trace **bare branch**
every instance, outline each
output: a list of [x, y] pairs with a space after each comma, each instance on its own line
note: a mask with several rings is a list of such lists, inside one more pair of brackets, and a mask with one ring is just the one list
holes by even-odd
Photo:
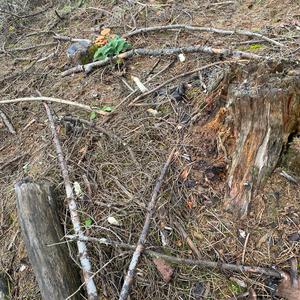
[[[53, 117], [50, 110], [49, 106], [45, 103], [44, 104], [48, 118], [53, 138], [53, 141], [56, 151], [62, 174], [64, 182], [70, 215], [74, 230], [75, 233], [80, 237], [84, 236], [80, 223], [80, 219], [77, 210], [77, 205], [75, 201], [75, 196], [72, 187], [67, 165], [64, 157], [59, 139], [56, 130]], [[77, 243], [78, 250], [78, 254], [82, 269], [84, 280], [85, 281], [88, 298], [90, 300], [94, 300], [98, 299], [96, 286], [92, 277], [92, 270], [85, 242], [78, 240]]]
[[138, 49], [134, 49], [111, 58], [107, 58], [101, 61], [94, 62], [87, 64], [83, 65], [79, 65], [69, 69], [61, 73], [61, 76], [65, 76], [80, 72], [90, 73], [94, 68], [104, 66], [108, 64], [113, 60], [120, 58], [125, 59], [140, 55], [141, 56], [170, 56], [182, 53], [204, 53], [214, 55], [219, 55], [223, 57], [232, 57], [240, 59], [252, 59], [256, 60], [263, 59], [270, 60], [271, 58], [267, 56], [261, 56], [253, 53], [238, 51], [222, 48], [214, 48], [207, 46], [192, 46], [188, 47], [173, 48], [157, 49], [146, 49], [142, 48]]
[[154, 189], [152, 195], [151, 199], [148, 205], [146, 217], [144, 224], [143, 229], [141, 233], [130, 263], [128, 271], [124, 281], [120, 295], [118, 300], [124, 300], [128, 297], [135, 275], [135, 270], [139, 261], [140, 257], [144, 250], [145, 246], [146, 239], [148, 234], [152, 218], [155, 211], [155, 207], [157, 199], [158, 194], [163, 181], [164, 177], [173, 158], [176, 148], [173, 148], [168, 158], [161, 171], [161, 173], [157, 181]]
[[173, 30], [178, 29], [192, 31], [207, 32], [220, 34], [227, 35], [241, 35], [259, 38], [280, 47], [286, 47], [283, 44], [265, 36], [259, 33], [253, 32], [246, 30], [238, 30], [240, 29], [233, 30], [229, 30], [221, 29], [206, 27], [201, 27], [189, 25], [181, 24], [173, 24], [175, 25], [156, 26], [144, 28], [141, 28], [128, 33], [124, 35], [125, 38], [130, 37], [137, 34], [153, 32], [158, 31], [169, 30]]
[[3, 122], [10, 132], [10, 133], [15, 134], [16, 134], [16, 132], [13, 126], [8, 118], [2, 110], [0, 110], [0, 120], [1, 118]]
[[72, 101], [60, 99], [58, 98], [47, 97], [41, 96], [43, 97], [29, 97], [19, 98], [4, 100], [0, 100], [0, 105], [3, 104], [9, 104], [21, 102], [25, 102], [44, 101], [52, 102], [69, 105], [83, 109], [90, 112], [94, 111], [99, 114], [104, 115], [108, 115], [109, 113], [100, 110], [87, 105]]
[[[149, 91], [142, 94], [136, 97], [129, 105], [130, 106], [134, 106], [136, 102], [145, 97], [159, 90], [163, 87], [172, 82], [180, 78], [191, 75], [200, 71], [216, 65], [225, 64], [236, 62], [242, 62], [246, 60], [240, 60], [238, 61], [221, 61], [209, 64], [195, 69], [191, 71], [185, 72], [187, 73], [182, 73], [177, 76], [171, 78], [167, 80], [158, 86]], [[136, 104], [137, 106], [139, 105], [137, 104]]]
[[[242, 273], [248, 273], [259, 274], [273, 277], [278, 278], [282, 278], [281, 273], [273, 269], [254, 266], [250, 266], [231, 264], [222, 263], [206, 260], [197, 260], [181, 258], [167, 255], [147, 249], [145, 249], [144, 253], [152, 257], [161, 258], [171, 263], [182, 265], [186, 265], [197, 266], [201, 268], [219, 269], [221, 271], [232, 271]], [[97, 242], [104, 245], [110, 245], [114, 247], [131, 250], [135, 250], [136, 246], [109, 240], [110, 239], [102, 238], [89, 237], [85, 236], [80, 238], [75, 235], [67, 235], [66, 237], [67, 239], [76, 240], [80, 239], [80, 240], [88, 242]]]

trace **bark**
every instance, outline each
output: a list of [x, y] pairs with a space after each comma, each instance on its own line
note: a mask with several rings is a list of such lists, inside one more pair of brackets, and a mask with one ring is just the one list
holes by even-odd
[[227, 105], [229, 114], [233, 120], [234, 135], [236, 139], [236, 143], [235, 150], [233, 154], [227, 183], [228, 189], [225, 199], [225, 208], [235, 210], [242, 217], [246, 216], [251, 199], [256, 195], [259, 188], [267, 177], [273, 171], [277, 164], [282, 151], [287, 144], [289, 136], [299, 131], [300, 109], [300, 78], [297, 74], [297, 71], [293, 71], [291, 66], [283, 63], [265, 63], [261, 64], [249, 65], [243, 69], [233, 71], [234, 79], [229, 82], [227, 94]]
[[[40, 290], [43, 299], [48, 300], [56, 299], [61, 300], [65, 299], [77, 290], [81, 283], [80, 280], [79, 271], [69, 255], [68, 248], [66, 243], [60, 243], [63, 236], [64, 236], [61, 224], [59, 220], [55, 203], [48, 183], [34, 183], [27, 179], [16, 184], [15, 189], [17, 197], [17, 207], [19, 220], [29, 259], [35, 274]], [[80, 295], [76, 294], [72, 299], [81, 299]]]

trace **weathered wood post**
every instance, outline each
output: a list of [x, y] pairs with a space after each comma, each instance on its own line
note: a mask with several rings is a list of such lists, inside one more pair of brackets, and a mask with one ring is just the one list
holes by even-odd
[[[46, 182], [36, 183], [28, 179], [19, 182], [15, 185], [15, 189], [17, 198], [17, 206], [19, 221], [28, 255], [38, 283], [43, 300], [61, 300], [65, 299], [76, 291], [79, 287], [81, 283], [78, 269], [70, 257], [66, 243], [60, 243], [64, 234], [58, 216], [54, 199], [50, 188], [50, 184]], [[79, 292], [71, 299], [81, 299]]]

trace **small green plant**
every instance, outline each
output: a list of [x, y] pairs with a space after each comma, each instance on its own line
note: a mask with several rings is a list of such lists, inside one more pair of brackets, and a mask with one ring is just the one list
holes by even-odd
[[98, 114], [94, 111], [93, 110], [90, 114], [90, 121], [94, 120], [95, 118], [96, 120], [97, 115]]
[[249, 49], [251, 50], [255, 50], [259, 49], [264, 48], [264, 45], [258, 44], [254, 44], [250, 46]]
[[230, 282], [229, 287], [230, 291], [235, 295], [237, 295], [243, 292], [244, 289], [238, 285], [238, 284], [234, 282]]
[[121, 37], [117, 36], [116, 35], [113, 39], [109, 40], [109, 42], [105, 45], [100, 48], [98, 48], [94, 54], [94, 58], [93, 59], [94, 61], [103, 60], [109, 57], [111, 57], [119, 54], [131, 48], [131, 46], [126, 40]]
[[87, 218], [84, 223], [85, 230], [86, 229], [87, 229], [91, 228], [92, 224], [93, 223], [91, 218]]

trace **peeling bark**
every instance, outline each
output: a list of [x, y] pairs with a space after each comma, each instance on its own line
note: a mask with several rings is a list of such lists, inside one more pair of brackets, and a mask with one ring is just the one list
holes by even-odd
[[227, 93], [227, 105], [229, 113], [233, 120], [234, 135], [236, 139], [235, 151], [232, 155], [231, 165], [229, 171], [227, 185], [227, 192], [225, 198], [225, 208], [237, 212], [240, 217], [245, 217], [247, 213], [249, 204], [253, 196], [255, 196], [264, 179], [273, 171], [277, 164], [283, 148], [287, 145], [289, 136], [299, 131], [300, 119], [300, 78], [297, 73], [292, 71], [288, 72], [289, 67], [282, 64], [273, 65], [265, 63], [260, 65], [249, 65], [245, 68], [233, 71], [234, 78], [229, 81]]

